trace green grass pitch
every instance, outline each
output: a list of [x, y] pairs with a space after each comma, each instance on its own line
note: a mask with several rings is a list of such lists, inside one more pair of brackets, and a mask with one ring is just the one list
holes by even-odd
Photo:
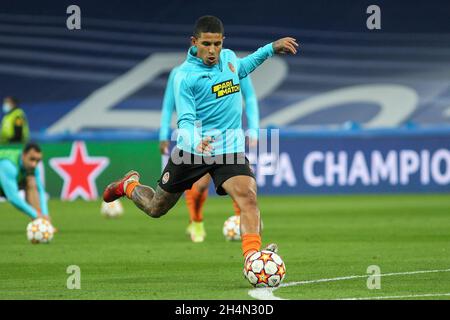
[[[252, 299], [249, 295], [250, 285], [242, 276], [241, 242], [227, 242], [222, 235], [221, 228], [226, 218], [233, 214], [231, 200], [226, 197], [209, 197], [205, 206], [206, 242], [198, 244], [192, 243], [185, 234], [188, 218], [184, 201], [180, 201], [175, 208], [164, 217], [157, 219], [148, 218], [127, 200], [123, 200], [125, 215], [118, 219], [109, 220], [102, 217], [99, 212], [100, 202], [63, 202], [52, 199], [49, 204], [54, 223], [60, 230], [49, 245], [33, 245], [27, 242], [25, 230], [29, 219], [6, 203], [0, 203], [1, 220], [0, 227], [0, 299]], [[378, 265], [382, 274], [395, 274], [381, 278], [381, 289], [368, 290], [366, 278], [317, 282], [279, 288], [273, 292], [276, 297], [287, 299], [329, 299], [391, 297], [431, 295], [420, 299], [448, 299], [450, 292], [450, 271], [396, 275], [396, 273], [450, 269], [450, 197], [446, 195], [374, 195], [370, 196], [260, 197], [260, 206], [264, 223], [263, 245], [273, 241], [279, 244], [280, 254], [286, 263], [287, 273], [284, 284], [299, 281], [324, 279], [367, 274], [367, 266]], [[65, 271], [70, 264], [81, 268], [81, 290], [68, 290], [65, 284], [69, 275]]]

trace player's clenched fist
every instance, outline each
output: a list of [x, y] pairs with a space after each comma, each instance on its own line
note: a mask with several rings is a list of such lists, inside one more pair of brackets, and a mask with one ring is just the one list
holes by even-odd
[[214, 148], [214, 147], [210, 144], [214, 142], [214, 138], [210, 137], [207, 137], [203, 139], [197, 147], [196, 150], [198, 152], [207, 155], [205, 156], [210, 156]]
[[295, 54], [297, 53], [297, 49], [299, 46], [295, 39], [291, 37], [285, 37], [273, 42], [273, 48], [275, 53], [280, 54], [287, 54], [285, 53]]

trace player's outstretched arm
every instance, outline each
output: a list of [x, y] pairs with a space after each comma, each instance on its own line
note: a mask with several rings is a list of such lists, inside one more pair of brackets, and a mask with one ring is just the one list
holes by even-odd
[[294, 38], [290, 37], [285, 37], [268, 44], [263, 47], [259, 48], [258, 50], [244, 58], [238, 60], [238, 70], [239, 78], [242, 79], [252, 72], [267, 59], [275, 54], [287, 54], [285, 53], [296, 54], [297, 52], [298, 44]]
[[35, 171], [35, 176], [37, 189], [39, 196], [39, 200], [41, 213], [44, 218], [46, 218], [50, 219], [50, 217], [48, 207], [47, 199], [44, 186], [42, 181], [41, 178], [40, 169], [38, 166]]

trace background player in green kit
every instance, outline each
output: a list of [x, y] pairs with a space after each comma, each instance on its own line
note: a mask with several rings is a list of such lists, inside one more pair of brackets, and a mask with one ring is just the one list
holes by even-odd
[[[126, 195], [139, 208], [151, 217], [158, 218], [167, 213], [176, 203], [184, 191], [191, 188], [196, 181], [207, 173], [212, 176], [218, 195], [228, 194], [238, 205], [241, 211], [241, 227], [242, 249], [244, 258], [261, 249], [260, 225], [260, 213], [257, 202], [257, 187], [255, 179], [245, 155], [245, 140], [242, 128], [242, 96], [240, 90], [240, 80], [248, 75], [267, 59], [275, 54], [296, 54], [298, 45], [294, 38], [287, 37], [268, 44], [240, 60], [232, 50], [222, 48], [224, 37], [224, 30], [221, 20], [212, 16], [205, 16], [197, 19], [192, 40], [193, 46], [189, 50], [185, 62], [181, 64], [175, 76], [174, 83], [175, 102], [178, 119], [178, 130], [177, 147], [172, 154], [155, 190], [139, 183], [139, 174], [135, 171], [130, 171], [123, 178], [108, 185], [102, 196], [107, 203]], [[220, 162], [225, 158], [234, 161]], [[274, 244], [270, 249], [277, 251]]]
[[[42, 152], [38, 144], [30, 143], [25, 146], [23, 150], [13, 149], [0, 149], [0, 195], [6, 197], [9, 202], [18, 209], [27, 215], [33, 220], [39, 217], [42, 217], [50, 220], [45, 192], [41, 178], [40, 168], [38, 166], [42, 158]], [[22, 188], [25, 192], [25, 200], [20, 196], [19, 191]]]
[[27, 118], [24, 111], [20, 108], [18, 100], [14, 97], [9, 96], [9, 97], [4, 98], [2, 109], [4, 115], [1, 121], [0, 140], [0, 144], [20, 143], [24, 143], [28, 142], [29, 136], [29, 128]]

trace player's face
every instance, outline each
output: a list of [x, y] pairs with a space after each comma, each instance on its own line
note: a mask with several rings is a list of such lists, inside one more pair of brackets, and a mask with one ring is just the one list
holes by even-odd
[[42, 159], [42, 153], [37, 151], [33, 149], [32, 149], [28, 151], [29, 152], [23, 154], [22, 159], [23, 165], [26, 170], [34, 170]]
[[201, 59], [207, 65], [211, 66], [217, 64], [219, 60], [219, 56], [222, 49], [223, 41], [223, 34], [219, 33], [204, 33], [202, 32], [198, 38], [192, 36], [192, 44], [197, 47], [197, 57]]

